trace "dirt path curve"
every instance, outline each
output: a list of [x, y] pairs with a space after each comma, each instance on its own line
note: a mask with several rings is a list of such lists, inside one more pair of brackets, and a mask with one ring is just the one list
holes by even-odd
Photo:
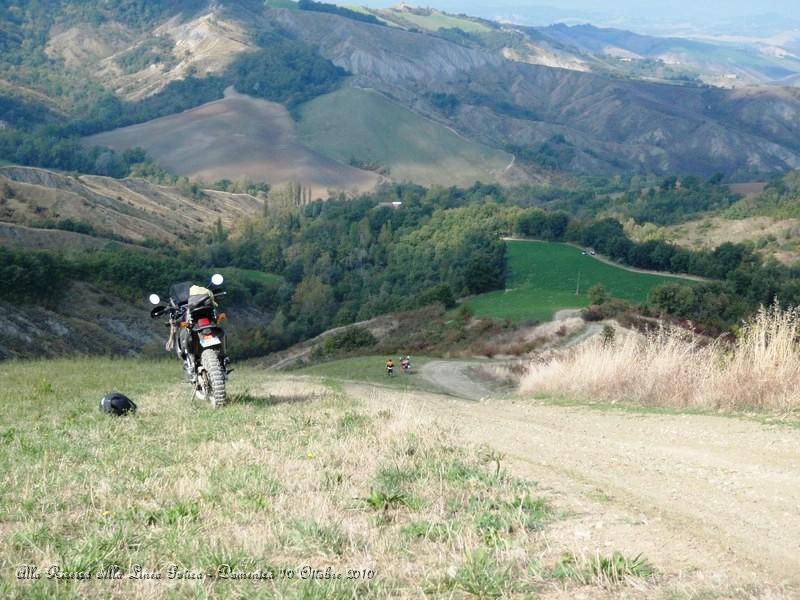
[[470, 375], [469, 370], [479, 364], [466, 361], [453, 361], [435, 360], [422, 365], [419, 371], [421, 376], [429, 383], [442, 392], [467, 400], [478, 401], [492, 396], [493, 392], [488, 383], [477, 381]]
[[568, 510], [578, 515], [578, 524], [571, 520], [553, 543], [573, 543], [577, 546], [644, 554], [666, 572], [705, 577], [710, 581], [746, 582], [779, 587], [779, 597], [800, 597], [800, 431], [786, 426], [768, 426], [752, 420], [713, 416], [646, 414], [577, 407], [561, 407], [520, 400], [495, 400], [473, 403], [434, 394], [378, 391], [368, 385], [349, 385], [348, 392], [378, 405], [390, 401], [393, 407], [456, 427], [461, 437], [471, 443], [488, 444], [506, 455], [512, 471], [563, 493]]
[[599, 323], [588, 323], [582, 331], [575, 336], [567, 340], [561, 347], [563, 349], [571, 348], [578, 345], [592, 337], [601, 333], [603, 329], [603, 324]]

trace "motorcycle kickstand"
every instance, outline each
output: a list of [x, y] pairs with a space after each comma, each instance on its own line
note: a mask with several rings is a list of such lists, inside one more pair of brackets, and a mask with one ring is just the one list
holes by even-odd
[[198, 410], [200, 406], [200, 404], [197, 397], [197, 391], [193, 386], [190, 401], [191, 406], [194, 410]]

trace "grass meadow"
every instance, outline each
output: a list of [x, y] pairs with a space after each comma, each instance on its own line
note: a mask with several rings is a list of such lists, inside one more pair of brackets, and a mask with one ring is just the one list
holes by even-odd
[[[131, 597], [298, 598], [521, 596], [585, 586], [619, 586], [653, 577], [647, 563], [615, 554], [592, 556], [549, 554], [541, 536], [560, 515], [536, 484], [507, 474], [500, 454], [460, 444], [452, 430], [431, 424], [394, 402], [383, 401], [378, 387], [370, 404], [350, 396], [338, 385], [308, 378], [274, 378], [254, 369], [238, 369], [231, 383], [231, 404], [218, 412], [191, 402], [175, 362], [87, 359], [3, 363], [0, 369], [0, 595], [5, 598]], [[139, 404], [137, 415], [111, 418], [98, 410], [100, 396], [114, 388], [126, 393]], [[37, 569], [38, 580], [17, 579], [25, 564]]]
[[588, 255], [582, 255], [581, 250], [567, 244], [526, 241], [507, 241], [508, 260], [510, 272], [506, 290], [492, 292], [480, 295], [467, 301], [476, 316], [509, 319], [514, 321], [535, 320], [550, 320], [559, 309], [583, 308], [589, 304], [587, 291], [596, 284], [601, 283], [613, 297], [636, 303], [644, 303], [651, 288], [666, 282], [674, 282], [675, 278], [630, 271], [601, 262]]

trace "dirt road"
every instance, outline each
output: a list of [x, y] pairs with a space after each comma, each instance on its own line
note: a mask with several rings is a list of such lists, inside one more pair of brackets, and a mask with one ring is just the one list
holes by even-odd
[[[650, 414], [542, 404], [527, 400], [489, 400], [477, 403], [431, 393], [397, 392], [353, 384], [347, 390], [370, 403], [385, 405], [388, 397], [394, 407], [454, 426], [466, 441], [489, 445], [503, 453], [511, 472], [537, 480], [544, 489], [556, 490], [565, 513], [573, 515], [551, 533], [554, 543], [570, 548], [645, 554], [661, 571], [680, 581], [719, 586], [738, 584], [755, 584], [776, 597], [800, 597], [800, 430], [782, 425], [766, 425], [753, 420], [716, 416]], [[439, 378], [458, 371], [435, 365], [431, 370]], [[484, 394], [477, 386], [466, 397]]]
[[469, 374], [469, 370], [479, 363], [464, 361], [432, 361], [423, 365], [420, 369], [420, 375], [435, 388], [447, 394], [468, 400], [476, 401], [493, 396], [493, 390], [489, 382], [479, 381]]

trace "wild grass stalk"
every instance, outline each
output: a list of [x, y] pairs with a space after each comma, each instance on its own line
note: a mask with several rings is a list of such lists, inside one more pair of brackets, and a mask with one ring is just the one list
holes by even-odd
[[610, 343], [597, 339], [572, 349], [545, 362], [532, 365], [520, 383], [521, 391], [528, 394], [566, 396], [614, 402], [633, 402], [646, 405], [685, 408], [774, 411], [788, 412], [800, 408], [800, 309], [772, 306], [761, 310], [743, 326], [733, 344], [718, 340], [705, 345], [683, 330], [665, 327], [647, 336], [628, 336]]

